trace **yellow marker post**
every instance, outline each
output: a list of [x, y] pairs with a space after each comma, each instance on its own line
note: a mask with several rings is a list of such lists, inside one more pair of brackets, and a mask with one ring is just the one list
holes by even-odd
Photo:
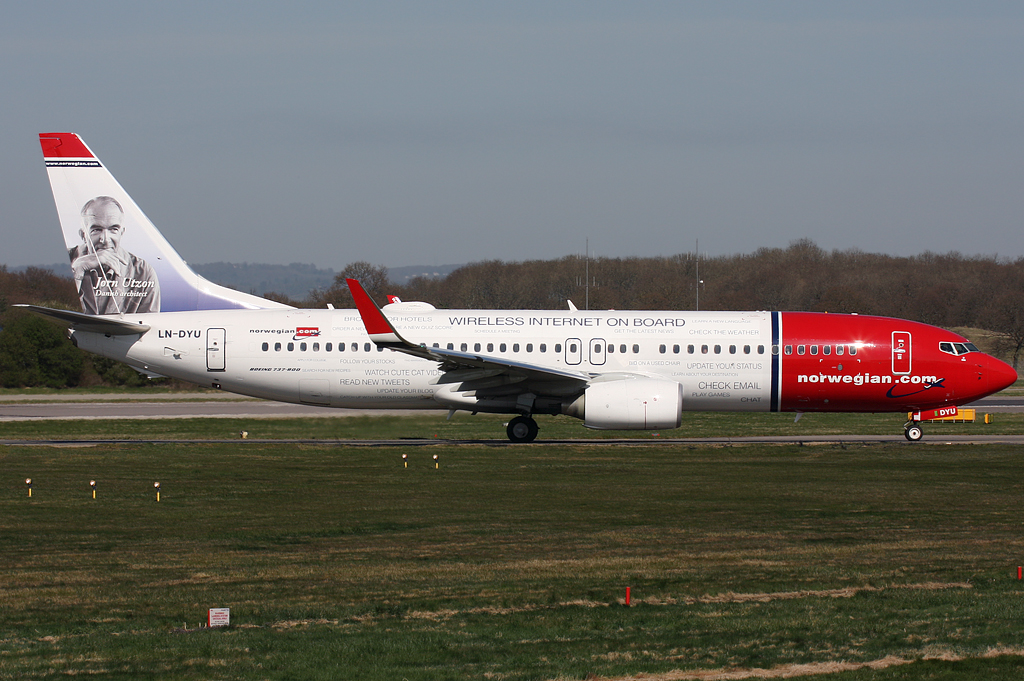
[[402, 454], [402, 457], [404, 468], [407, 468], [408, 466], [407, 458], [407, 454]]
[[90, 485], [92, 492], [92, 498], [96, 500], [96, 483], [95, 479], [90, 481]]
[[156, 501], [159, 502], [160, 500], [160, 483], [155, 481], [154, 486], [156, 490]]
[[32, 482], [31, 478], [27, 478], [26, 481], [25, 480], [28, 490], [28, 497], [31, 498], [32, 496]]
[[433, 455], [433, 457], [435, 465], [435, 469], [439, 469], [439, 462], [438, 460], [439, 458], [437, 454]]

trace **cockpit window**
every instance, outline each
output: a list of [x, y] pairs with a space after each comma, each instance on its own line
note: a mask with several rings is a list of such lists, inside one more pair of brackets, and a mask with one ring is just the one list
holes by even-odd
[[963, 355], [972, 352], [981, 352], [973, 343], [964, 343], [940, 342], [939, 347], [940, 351], [948, 354], [957, 355]]

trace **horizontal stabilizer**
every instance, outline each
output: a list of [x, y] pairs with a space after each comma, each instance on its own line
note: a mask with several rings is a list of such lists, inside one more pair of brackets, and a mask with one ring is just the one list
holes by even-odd
[[149, 330], [151, 326], [137, 322], [130, 322], [123, 319], [104, 316], [98, 316], [65, 310], [55, 309], [32, 305], [14, 305], [39, 315], [59, 321], [76, 330], [111, 335], [129, 335], [142, 334]]

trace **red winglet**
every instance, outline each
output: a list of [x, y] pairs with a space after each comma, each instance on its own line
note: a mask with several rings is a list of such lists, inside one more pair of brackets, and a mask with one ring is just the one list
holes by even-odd
[[75, 133], [39, 133], [40, 141], [44, 158], [93, 158], [94, 156]]
[[371, 336], [383, 334], [395, 334], [394, 329], [374, 302], [356, 279], [345, 279], [348, 285], [367, 332]]

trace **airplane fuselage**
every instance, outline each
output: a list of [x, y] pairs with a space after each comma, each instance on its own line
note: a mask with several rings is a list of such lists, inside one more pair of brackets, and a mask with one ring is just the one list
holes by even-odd
[[[1011, 385], [1018, 377], [1011, 367], [983, 353], [958, 334], [911, 321], [867, 316], [768, 312], [437, 310], [427, 303], [398, 303], [379, 308], [355, 278], [346, 280], [357, 310], [303, 310], [211, 283], [194, 273], [76, 133], [41, 133], [39, 139], [83, 313], [27, 305], [34, 312], [68, 325], [78, 347], [124, 362], [146, 373], [169, 376], [250, 396], [331, 407], [437, 409], [513, 414], [506, 428], [510, 440], [528, 443], [538, 435], [534, 414], [567, 414], [597, 429], [661, 429], [678, 427], [685, 411], [791, 411], [914, 412], [963, 404]], [[904, 426], [907, 439], [921, 438], [917, 414]], [[121, 266], [109, 261], [108, 245], [117, 246]]]
[[[966, 403], [1004, 387], [1012, 369], [976, 349], [955, 333], [916, 322], [881, 317], [815, 313], [751, 312], [447, 310], [421, 309], [415, 303], [385, 307], [389, 319], [403, 336], [418, 344], [553, 369], [577, 371], [611, 380], [620, 375], [679, 384], [679, 411], [805, 411], [904, 412]], [[151, 372], [254, 397], [334, 407], [432, 409], [445, 408], [516, 413], [515, 401], [502, 400], [502, 385], [516, 382], [514, 376], [461, 375], [449, 378], [436, 362], [382, 348], [370, 341], [357, 310], [229, 310], [129, 315], [123, 319], [152, 327], [140, 335], [107, 335], [76, 330], [73, 337], [80, 347]], [[568, 406], [580, 391], [577, 386], [553, 386], [549, 397], [531, 405], [530, 413], [572, 413]]]

